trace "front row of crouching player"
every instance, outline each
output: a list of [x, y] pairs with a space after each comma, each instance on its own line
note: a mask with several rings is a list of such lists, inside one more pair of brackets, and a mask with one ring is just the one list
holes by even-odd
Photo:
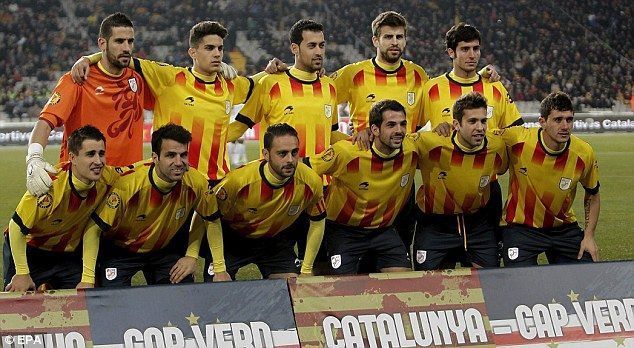
[[[430, 270], [453, 267], [457, 261], [476, 267], [498, 267], [497, 224], [485, 212], [491, 196], [491, 183], [509, 170], [509, 191], [502, 218], [503, 253], [505, 266], [536, 265], [538, 255], [545, 252], [550, 263], [598, 261], [594, 234], [600, 209], [598, 171], [593, 149], [585, 142], [571, 134], [574, 115], [570, 98], [562, 92], [552, 93], [542, 102], [538, 128], [513, 127], [487, 131], [487, 100], [475, 91], [459, 98], [453, 106], [453, 133], [448, 137], [430, 132], [408, 133], [404, 106], [391, 99], [377, 102], [370, 112], [371, 148], [368, 152], [342, 140], [321, 154], [299, 160], [299, 139], [296, 130], [287, 124], [271, 125], [264, 136], [263, 158], [230, 172], [213, 190], [204, 175], [188, 166], [187, 157], [191, 134], [180, 126], [169, 124], [152, 133], [152, 159], [123, 168], [107, 167], [104, 160], [106, 148], [104, 136], [93, 126], [79, 128], [69, 137], [69, 162], [59, 164], [52, 189], [40, 198], [25, 193], [10, 222], [3, 249], [6, 291], [27, 291], [48, 283], [53, 288], [93, 287], [96, 279], [101, 286], [130, 286], [132, 275], [142, 270], [148, 284], [191, 282], [205, 232], [214, 258], [212, 269], [215, 281], [232, 280], [240, 267], [255, 262], [265, 279], [310, 275], [321, 245], [329, 257], [331, 274], [358, 274], [360, 260], [369, 258], [382, 273], [411, 270], [409, 250], [393, 227], [393, 221], [407, 200], [418, 167], [423, 178], [416, 197], [418, 216], [413, 246], [414, 270]], [[582, 231], [571, 208], [579, 182], [584, 188], [585, 227]], [[294, 248], [295, 235], [307, 231], [308, 235], [304, 261], [298, 261]], [[321, 175], [331, 175], [332, 183], [323, 189]], [[194, 213], [199, 216], [190, 228], [182, 228]]]

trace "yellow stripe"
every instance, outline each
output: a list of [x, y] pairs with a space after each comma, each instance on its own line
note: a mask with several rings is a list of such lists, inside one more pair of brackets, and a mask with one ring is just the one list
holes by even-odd
[[2, 314], [2, 329], [6, 331], [29, 328], [30, 329], [49, 329], [53, 327], [80, 327], [89, 325], [89, 318], [87, 310], [81, 310], [68, 312], [60, 311], [49, 311], [41, 313], [39, 316], [33, 317], [29, 317], [23, 314]]

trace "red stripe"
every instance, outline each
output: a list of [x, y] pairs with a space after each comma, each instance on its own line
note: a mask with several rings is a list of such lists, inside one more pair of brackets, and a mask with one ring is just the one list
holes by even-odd
[[150, 191], [150, 195], [149, 204], [151, 208], [155, 208], [160, 206], [162, 204], [163, 200], [163, 196], [157, 189], [153, 187]]
[[173, 124], [181, 125], [181, 114], [176, 112], [172, 112], [170, 115], [170, 122], [175, 123]]
[[477, 196], [473, 194], [465, 194], [465, 197], [461, 206], [462, 211], [465, 212], [470, 212], [472, 208]]
[[556, 157], [554, 168], [557, 171], [563, 171], [565, 167], [568, 160], [568, 157], [569, 151], [565, 151], [565, 152]]
[[[208, 178], [214, 180], [218, 179], [218, 174], [219, 164], [218, 158], [221, 151], [221, 146], [223, 147], [223, 151], [227, 143], [221, 142], [222, 138], [222, 129], [224, 122], [222, 121], [215, 121], [214, 126], [213, 132], [211, 135], [212, 137], [211, 152], [209, 156], [207, 172]], [[222, 156], [222, 161], [224, 161], [224, 156]]]
[[534, 221], [534, 216], [536, 201], [536, 195], [534, 191], [529, 187], [527, 187], [526, 192], [524, 212], [524, 224], [532, 226]]
[[501, 93], [497, 87], [493, 86], [493, 95], [495, 102], [499, 102], [501, 98]]
[[394, 159], [392, 169], [393, 172], [397, 172], [401, 170], [403, 163], [404, 155], [401, 153], [399, 156]]
[[278, 83], [276, 83], [271, 89], [269, 92], [269, 98], [273, 101], [280, 98], [281, 97], [281, 93], [280, 88]]
[[249, 195], [250, 187], [250, 185], [249, 185], [247, 186], [246, 186], [241, 189], [240, 190], [237, 195], [237, 198], [241, 200], [247, 200]]
[[137, 191], [130, 199], [128, 202], [128, 207], [131, 208], [137, 207], [139, 203], [140, 191]]
[[445, 194], [443, 206], [443, 213], [449, 215], [454, 213], [455, 211], [455, 203], [449, 193], [450, 192], [446, 192]]
[[364, 85], [364, 72], [365, 71], [361, 70], [354, 76], [353, 80], [354, 86], [358, 87]]
[[510, 192], [509, 199], [507, 203], [506, 212], [506, 222], [511, 224], [514, 220], [518, 203], [519, 185], [518, 180], [515, 174], [511, 174], [510, 179]]
[[309, 202], [312, 198], [314, 194], [314, 193], [310, 187], [311, 186], [305, 185], [304, 186], [304, 201]]
[[502, 166], [502, 157], [498, 154], [496, 153], [494, 165], [496, 172], [500, 170]]
[[546, 154], [542, 148], [541, 146], [536, 146], [531, 160], [533, 164], [540, 165], [540, 166], [543, 164]]
[[283, 196], [285, 201], [289, 201], [293, 198], [295, 190], [295, 182], [294, 180], [284, 186]]
[[487, 155], [487, 154], [486, 150], [475, 155], [473, 165], [473, 169], [480, 169], [484, 168], [484, 165], [486, 161]]
[[326, 138], [325, 125], [321, 124], [317, 124], [316, 126], [315, 124], [315, 149], [314, 153], [317, 154], [322, 153], [325, 149]]
[[[97, 190], [94, 186], [93, 188], [91, 188], [85, 200], [86, 202], [86, 206], [91, 206], [96, 202], [97, 194]], [[111, 186], [109, 185], [107, 185], [104, 193], [105, 194], [109, 193]]]
[[305, 157], [306, 155], [306, 144], [307, 140], [306, 129], [306, 125], [304, 124], [295, 124], [294, 127], [296, 130], [298, 134], [299, 142], [299, 157]]
[[352, 173], [358, 173], [359, 171], [359, 158], [355, 158], [347, 164], [347, 172]]
[[415, 70], [414, 71], [414, 85], [417, 87], [421, 87], [422, 85], [422, 78], [420, 74]]
[[430, 162], [437, 163], [440, 161], [442, 151], [442, 147], [436, 147], [430, 151], [428, 156]]
[[204, 92], [206, 91], [206, 87], [204, 83], [201, 82], [196, 79], [194, 82], [194, 86], [196, 90], [200, 90], [198, 91]]
[[375, 155], [372, 155], [371, 162], [371, 172], [380, 172], [383, 170], [383, 166], [384, 164], [382, 160]]
[[585, 164], [582, 159], [581, 157], [578, 157], [576, 162], [575, 169], [575, 174], [578, 176], [580, 176], [583, 172], [585, 168]]
[[318, 81], [312, 84], [313, 92], [313, 96], [316, 97], [320, 98], [323, 97], [322, 86], [320, 82]]
[[433, 211], [435, 195], [435, 187], [429, 186], [431, 185], [425, 185], [424, 190], [425, 188], [425, 201], [424, 203], [425, 213], [432, 213]]
[[265, 202], [270, 201], [273, 195], [273, 189], [267, 184], [263, 182], [261, 182], [260, 187], [260, 202]]
[[368, 227], [372, 226], [372, 221], [373, 221], [378, 209], [379, 204], [375, 201], [368, 201], [368, 202], [363, 212], [363, 217], [360, 222], [359, 225], [361, 227]]
[[[146, 242], [149, 238], [150, 235], [153, 230], [152, 226], [148, 226], [147, 228], [140, 233], [128, 247], [130, 251], [135, 253], [139, 251], [141, 248]], [[124, 236], [124, 238], [128, 238], [131, 236]]]
[[457, 100], [462, 94], [462, 87], [458, 84], [454, 82], [450, 81], [449, 82], [450, 96], [451, 100]]
[[387, 203], [387, 208], [383, 214], [382, 220], [381, 221], [379, 225], [379, 227], [385, 227], [389, 226], [393, 223], [393, 219], [395, 214], [396, 196], [391, 196]]
[[190, 143], [188, 151], [189, 151], [189, 165], [194, 168], [198, 170], [200, 157], [202, 139], [204, 131], [204, 121], [202, 118], [203, 116], [193, 116], [193, 122], [191, 131], [192, 135], [192, 140]]
[[464, 156], [465, 155], [456, 149], [455, 148], [452, 152], [451, 161], [451, 165], [457, 167], [461, 167], [463, 162]]
[[512, 146], [511, 151], [512, 149], [512, 154], [517, 157], [520, 157], [522, 152], [523, 152], [524, 143], [522, 142], [523, 143], [518, 143]]
[[429, 97], [432, 102], [435, 102], [439, 100], [439, 89], [438, 84], [434, 84], [430, 89], [428, 93]]
[[335, 221], [343, 224], [347, 224], [354, 212], [356, 203], [356, 199], [355, 195], [351, 192], [347, 190], [347, 198], [340, 212], [336, 218]]
[[72, 226], [75, 228], [64, 233], [62, 237], [56, 245], [51, 248], [51, 251], [56, 252], [63, 252], [65, 251], [67, 246], [69, 246], [69, 243], [73, 236], [73, 232], [78, 229], [79, 226]]
[[337, 96], [336, 88], [335, 87], [333, 84], [329, 84], [330, 96], [331, 100], [336, 100]]
[[304, 96], [303, 85], [302, 83], [293, 78], [290, 79], [290, 84], [293, 97], [302, 97]]
[[478, 81], [473, 87], [473, 91], [480, 93], [481, 95], [485, 95], [484, 94], [483, 84], [482, 81]]
[[400, 86], [406, 86], [407, 84], [407, 70], [405, 66], [402, 66], [402, 68], [398, 70], [396, 75], [397, 81], [397, 85]]
[[234, 94], [235, 87], [232, 81], [230, 80], [225, 80], [227, 85], [227, 88], [230, 94]]
[[550, 212], [550, 208], [554, 199], [554, 194], [551, 192], [545, 192], [541, 200], [546, 208], [544, 214], [544, 220], [542, 226], [542, 227], [547, 228], [553, 227], [555, 218], [551, 211]]
[[174, 203], [178, 201], [180, 199], [182, 188], [182, 181], [180, 181], [170, 190], [169, 194], [169, 198], [170, 202]]
[[72, 193], [71, 193], [69, 198], [68, 207], [67, 206], [68, 213], [70, 213], [74, 212], [80, 208], [82, 201], [76, 194]]
[[387, 85], [387, 75], [382, 70], [377, 67], [375, 67], [374, 72], [375, 80], [375, 84], [378, 86], [382, 86]]
[[221, 81], [219, 80], [221, 79], [216, 79], [216, 80], [214, 83], [214, 91], [216, 96], [220, 96], [224, 93]]
[[175, 75], [175, 82], [176, 84], [181, 86], [185, 86], [186, 82], [186, 77], [184, 72], [179, 72], [179, 73]]

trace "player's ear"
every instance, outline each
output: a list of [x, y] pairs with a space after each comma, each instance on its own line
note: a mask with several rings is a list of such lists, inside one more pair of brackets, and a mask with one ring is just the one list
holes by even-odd
[[191, 47], [188, 49], [188, 53], [190, 57], [190, 58], [195, 59], [196, 59], [196, 49]]
[[544, 117], [540, 116], [538, 119], [538, 121], [542, 127], [543, 127], [546, 122], [546, 119]]
[[460, 126], [460, 122], [458, 120], [454, 119], [453, 120], [453, 126], [454, 130], [459, 131]]
[[270, 154], [268, 150], [264, 148], [263, 150], [262, 148], [262, 155], [263, 157], [267, 162], [270, 161]]
[[370, 127], [371, 133], [376, 137], [378, 137], [380, 134], [380, 128], [376, 125], [372, 124]]
[[157, 164], [159, 159], [159, 155], [157, 153], [153, 152], [152, 153], [152, 161], [156, 164]]
[[451, 59], [455, 59], [455, 51], [453, 49], [449, 48], [448, 47], [446, 51], [448, 55]]
[[375, 48], [378, 47], [379, 43], [379, 39], [378, 37], [373, 35], [372, 37], [372, 41], [373, 45]]
[[105, 38], [99, 37], [98, 40], [98, 46], [101, 51], [105, 51], [106, 49], [107, 44], [107, 40]]
[[291, 43], [291, 44], [290, 48], [292, 53], [294, 54], [292, 55], [298, 55], [299, 53], [299, 45], [295, 43]]

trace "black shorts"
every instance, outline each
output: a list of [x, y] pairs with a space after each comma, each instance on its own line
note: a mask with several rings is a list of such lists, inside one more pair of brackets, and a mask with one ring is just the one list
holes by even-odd
[[406, 248], [396, 230], [393, 226], [379, 229], [365, 229], [342, 225], [326, 220], [326, 245], [332, 273], [336, 275], [355, 274], [359, 273], [360, 260], [365, 257], [375, 261], [375, 269], [379, 270], [390, 267], [400, 267], [411, 268], [411, 262]]
[[[148, 285], [161, 284], [170, 284], [170, 272], [172, 268], [180, 258], [184, 256], [180, 243], [170, 244], [161, 250], [144, 253], [133, 253], [125, 249], [119, 247], [106, 240], [101, 240], [98, 261], [98, 276], [101, 286], [106, 287], [114, 287], [131, 286], [131, 279], [138, 271], [142, 271]], [[193, 275], [189, 275], [182, 280], [181, 283], [190, 283], [194, 281]]]
[[593, 262], [589, 253], [585, 252], [581, 259], [577, 259], [584, 233], [576, 222], [561, 226], [547, 229], [543, 228], [535, 228], [523, 225], [514, 224], [506, 226], [502, 230], [504, 249], [503, 255], [505, 266], [511, 267], [518, 266], [526, 266], [537, 265], [538, 255], [544, 252], [550, 264], [559, 264], [583, 262]]
[[415, 231], [417, 210], [418, 210], [415, 199], [414, 187], [412, 187], [403, 207], [396, 217], [393, 225], [397, 231], [409, 253]]
[[[48, 283], [53, 289], [73, 289], [81, 280], [82, 272], [81, 245], [77, 248], [75, 252], [54, 252], [31, 247], [27, 245], [26, 252], [30, 275], [37, 288], [44, 283]], [[6, 287], [16, 272], [15, 266], [12, 255], [8, 234], [5, 234], [3, 250], [4, 276], [4, 286]]]
[[[434, 270], [448, 267], [452, 269], [457, 261], [464, 261], [468, 264], [475, 264], [482, 267], [498, 267], [498, 261], [497, 242], [495, 236], [495, 226], [491, 222], [490, 216], [486, 213], [486, 209], [482, 209], [474, 214], [445, 215], [427, 214], [420, 214], [414, 239], [413, 257], [415, 270]], [[462, 235], [459, 231], [459, 222], [462, 226]]]
[[292, 225], [275, 236], [271, 237], [253, 238], [246, 238], [241, 236], [224, 223], [222, 223], [225, 262], [227, 271], [233, 279], [240, 268], [252, 263], [256, 265], [264, 278], [268, 278], [271, 274], [290, 273], [300, 274], [300, 262], [295, 252], [294, 247], [296, 239], [292, 238], [296, 232], [296, 225]]

